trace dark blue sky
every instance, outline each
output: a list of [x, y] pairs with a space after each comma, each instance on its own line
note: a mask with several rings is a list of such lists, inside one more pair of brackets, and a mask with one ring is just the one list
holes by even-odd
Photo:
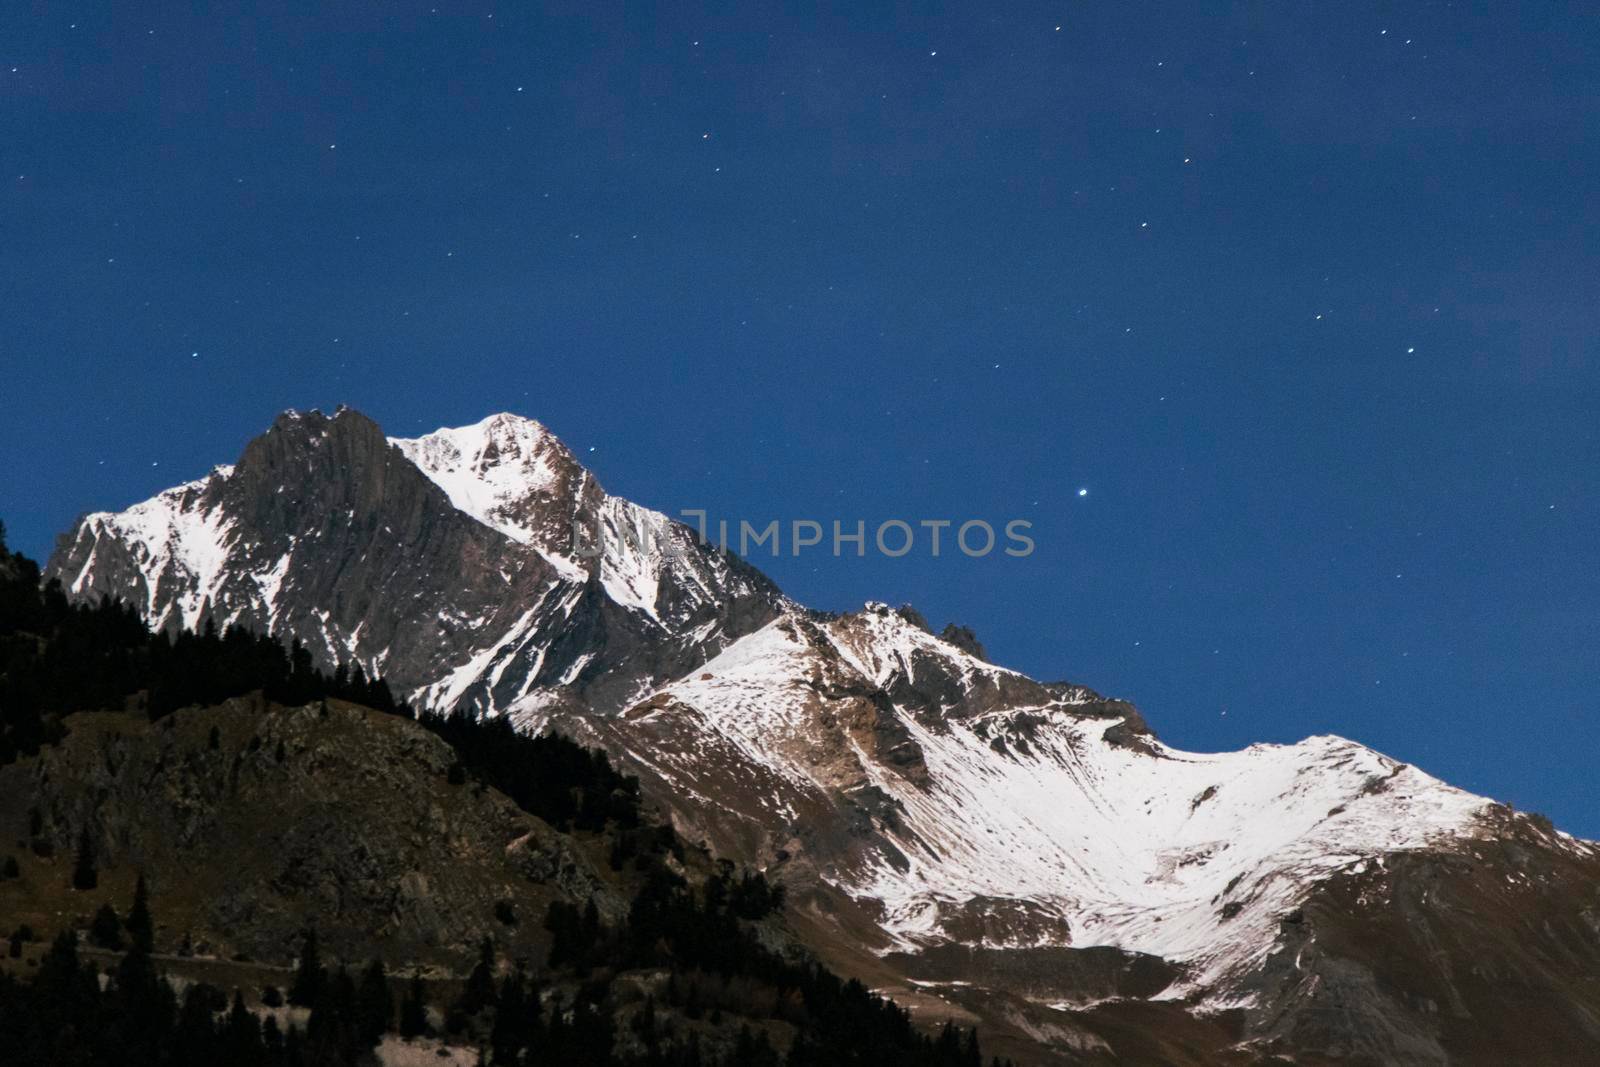
[[1593, 763], [1600, 748], [1600, 135], [1600, 25], [1591, 4], [1311, 5], [1038, 4], [633, 7], [383, 3], [162, 5], [8, 4], [0, 14], [0, 510], [18, 547], [40, 556], [80, 510], [121, 507], [233, 457], [281, 408], [352, 404], [404, 435], [509, 409], [543, 419], [585, 457], [609, 489], [670, 512], [699, 506], [731, 519], [1029, 518], [1039, 548], [1031, 558], [757, 559], [796, 597], [823, 608], [912, 600], [933, 620], [970, 623], [999, 662], [1135, 699], [1167, 741], [1204, 750], [1337, 731], [1583, 833], [1600, 836]]

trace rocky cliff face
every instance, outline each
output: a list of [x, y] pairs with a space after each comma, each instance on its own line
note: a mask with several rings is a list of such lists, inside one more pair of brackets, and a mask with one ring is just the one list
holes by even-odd
[[[89, 515], [63, 541], [49, 568], [75, 595], [131, 598], [154, 624], [215, 618], [299, 635], [328, 660], [355, 657], [431, 708], [465, 705], [601, 745], [626, 765], [690, 840], [775, 873], [791, 887], [790, 918], [825, 959], [931, 1014], [979, 1019], [1002, 1051], [1059, 1062], [1248, 1063], [1284, 1054], [1299, 1063], [1500, 1063], [1473, 1050], [1517, 1048], [1521, 1012], [1537, 1016], [1551, 1050], [1592, 1044], [1600, 994], [1583, 976], [1600, 970], [1592, 884], [1600, 884], [1596, 849], [1336, 736], [1217, 754], [1184, 753], [1160, 743], [1133, 707], [1069, 683], [1041, 683], [990, 664], [972, 632], [951, 626], [936, 637], [914, 611], [877, 605], [838, 618], [804, 611], [738, 559], [697, 545], [688, 529], [603, 493], [565, 448], [534, 423], [506, 416], [412, 440], [388, 441], [366, 418], [285, 415], [232, 466], [120, 514]], [[593, 554], [570, 539], [573, 523], [605, 533]], [[1522, 991], [1504, 1002], [1543, 1007], [1501, 1011], [1492, 992], [1502, 980]]]

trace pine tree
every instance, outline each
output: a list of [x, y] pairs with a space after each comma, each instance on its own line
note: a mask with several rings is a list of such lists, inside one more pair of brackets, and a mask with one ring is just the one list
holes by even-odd
[[296, 973], [288, 994], [289, 1002], [297, 1006], [312, 1007], [317, 1003], [326, 981], [326, 973], [321, 963], [315, 927], [307, 931]]
[[142, 871], [137, 879], [133, 901], [124, 924], [133, 943], [148, 953], [153, 951], [153, 925], [149, 909], [147, 883]]
[[503, 980], [496, 1003], [496, 1009], [490, 1037], [495, 1063], [514, 1063], [518, 1052], [529, 1043], [528, 1018], [525, 979], [519, 968]]
[[262, 1025], [262, 1043], [269, 1060], [277, 1060], [284, 1047], [284, 1040], [281, 1029], [274, 1016], [268, 1014]]
[[409, 1039], [425, 1035], [429, 1032], [423, 983], [419, 975], [413, 975], [407, 995], [401, 1007], [399, 1023], [399, 1031], [402, 1037]]
[[962, 1046], [961, 1063], [964, 1067], [982, 1067], [983, 1063], [977, 1036], [976, 1027], [966, 1030]]
[[369, 1044], [375, 1045], [390, 1028], [394, 1017], [394, 1005], [382, 960], [374, 960], [363, 973], [357, 995], [357, 1011], [362, 1038]]
[[459, 1009], [470, 1015], [493, 1003], [495, 998], [494, 976], [495, 968], [494, 946], [492, 939], [485, 936], [480, 945], [479, 959], [469, 975], [463, 992], [457, 1004]]
[[222, 1039], [229, 1050], [229, 1062], [246, 1065], [261, 1054], [261, 1023], [251, 1009], [245, 1007], [245, 999], [234, 989], [234, 1001], [227, 1012], [227, 1021], [222, 1024]]
[[94, 890], [98, 884], [98, 876], [93, 839], [86, 824], [80, 833], [72, 880], [73, 887], [81, 891]]
[[111, 951], [120, 951], [123, 946], [121, 922], [111, 904], [103, 904], [96, 913], [90, 926], [89, 935], [90, 942], [96, 946]]

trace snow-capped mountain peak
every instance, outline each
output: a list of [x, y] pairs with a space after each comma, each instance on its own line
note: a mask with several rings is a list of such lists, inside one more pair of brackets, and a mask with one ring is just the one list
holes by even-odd
[[464, 427], [442, 428], [417, 438], [390, 438], [390, 442], [444, 491], [456, 508], [517, 541], [550, 549], [553, 531], [542, 521], [548, 508], [539, 504], [559, 500], [570, 506], [586, 473], [566, 446], [537, 421], [509, 413], [500, 413]]
[[348, 659], [385, 672], [409, 697], [429, 706], [467, 704], [487, 712], [538, 705], [554, 690], [583, 692], [600, 707], [627, 701], [769, 618], [786, 601], [759, 572], [699, 542], [692, 531], [651, 510], [607, 494], [564, 444], [537, 421], [506, 413], [414, 438], [390, 439], [357, 411], [285, 413], [230, 466], [120, 512], [91, 515], [60, 543], [49, 567], [76, 596], [110, 594], [139, 605], [152, 624], [197, 627], [205, 621], [295, 632], [325, 664]]

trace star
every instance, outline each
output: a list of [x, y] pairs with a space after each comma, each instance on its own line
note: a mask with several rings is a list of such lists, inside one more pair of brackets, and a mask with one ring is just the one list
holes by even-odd
[[1089, 491], [1086, 487], [1082, 487], [1077, 490], [1077, 496], [1081, 498], [1086, 497]]

